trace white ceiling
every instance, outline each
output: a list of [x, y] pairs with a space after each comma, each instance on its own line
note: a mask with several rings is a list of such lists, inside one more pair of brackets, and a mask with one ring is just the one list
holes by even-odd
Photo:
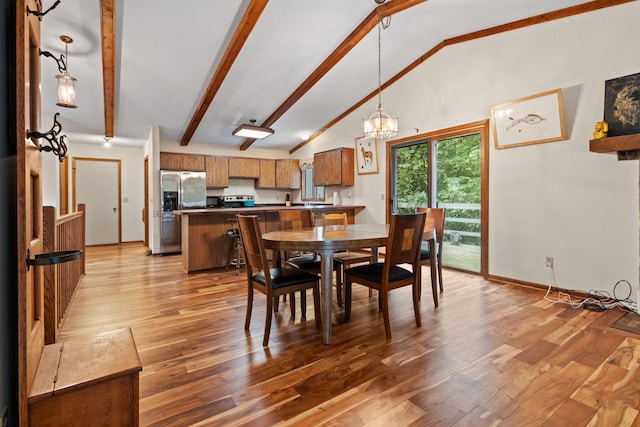
[[[161, 140], [180, 141], [250, 0], [116, 0], [115, 127], [114, 144], [141, 144], [148, 137], [151, 126], [159, 126]], [[375, 8], [375, 0], [270, 0], [192, 138], [190, 143], [215, 143], [239, 148], [245, 138], [231, 136], [232, 129], [254, 118], [261, 125]], [[59, 6], [41, 19], [41, 48], [57, 55], [64, 52], [64, 44], [58, 39], [63, 33], [75, 39], [69, 47], [69, 73], [76, 78], [76, 109], [56, 107], [56, 74], [60, 74], [54, 61], [43, 56], [41, 62], [42, 109], [44, 118], [60, 112], [60, 122], [69, 142], [102, 142], [105, 133], [103, 97], [99, 0], [62, 0]], [[428, 0], [393, 16], [390, 27], [382, 32], [382, 79], [384, 83], [443, 40], [582, 3], [585, 0]], [[252, 147], [289, 150], [300, 143], [302, 133], [314, 134], [377, 88], [377, 32], [375, 28], [273, 125], [274, 135], [254, 143]], [[377, 100], [371, 98], [366, 104], [373, 113]], [[43, 10], [49, 8], [55, 0], [43, 0]], [[513, 46], [525, 55], [527, 46]]]

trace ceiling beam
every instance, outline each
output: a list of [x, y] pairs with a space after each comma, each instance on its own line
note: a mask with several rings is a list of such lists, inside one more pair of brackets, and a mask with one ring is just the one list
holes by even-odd
[[180, 145], [184, 146], [188, 145], [196, 130], [236, 59], [246, 41], [251, 33], [269, 0], [251, 0], [240, 22], [236, 28], [235, 32], [222, 58], [211, 79], [203, 97], [200, 101], [183, 135], [180, 140]]
[[[370, 13], [342, 42], [273, 113], [262, 123], [261, 127], [270, 127], [280, 118], [307, 92], [327, 73], [355, 47], [370, 31], [376, 27], [379, 21], [378, 10], [382, 18], [389, 16], [407, 9], [421, 3], [427, 0], [393, 0], [379, 6]], [[247, 150], [257, 139], [246, 139], [240, 147], [240, 150]]]
[[101, 35], [102, 55], [103, 77], [103, 85], [105, 130], [104, 136], [108, 138], [113, 138], [114, 134], [114, 110], [115, 86], [115, 0], [100, 0], [101, 19]]
[[[381, 86], [382, 91], [390, 86], [443, 48], [449, 46], [459, 43], [473, 40], [542, 23], [588, 12], [637, 0], [595, 0], [589, 2], [542, 14], [486, 29], [455, 37], [442, 41], [402, 70]], [[310, 136], [308, 140], [302, 142], [288, 152], [292, 154], [299, 149], [340, 121], [360, 107], [379, 93], [377, 88], [361, 100]]]

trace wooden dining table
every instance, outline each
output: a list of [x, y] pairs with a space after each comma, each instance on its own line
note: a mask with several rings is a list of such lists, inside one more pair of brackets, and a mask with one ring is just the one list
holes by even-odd
[[[386, 246], [389, 232], [389, 224], [351, 224], [340, 230], [317, 227], [294, 230], [284, 230], [268, 232], [262, 235], [265, 248], [277, 251], [289, 251], [293, 250], [319, 253], [321, 260], [321, 312], [323, 327], [323, 340], [326, 345], [331, 344], [333, 254], [337, 252], [362, 248], [371, 248], [373, 252], [373, 259], [377, 260], [379, 247]], [[435, 229], [425, 226], [423, 240], [428, 241], [430, 246], [431, 277], [434, 300], [437, 307], [436, 250]]]

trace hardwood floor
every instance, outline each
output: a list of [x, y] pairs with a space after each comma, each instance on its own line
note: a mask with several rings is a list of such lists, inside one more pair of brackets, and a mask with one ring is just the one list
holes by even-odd
[[[72, 302], [61, 331], [62, 340], [131, 326], [143, 367], [140, 377], [140, 422], [141, 426], [292, 425], [403, 426], [640, 426], [640, 336], [609, 327], [624, 312], [617, 310], [599, 313], [547, 303], [540, 290], [493, 283], [474, 276], [445, 270], [440, 307], [434, 310], [431, 298], [421, 298], [422, 328], [415, 327], [409, 288], [392, 292], [390, 306], [393, 340], [387, 343], [376, 297], [368, 298], [368, 289], [354, 285], [354, 303], [350, 323], [343, 323], [341, 310], [334, 306], [333, 343], [326, 347], [315, 327], [310, 292], [306, 322], [300, 322], [300, 313], [293, 319], [287, 306], [281, 302], [279, 315], [274, 320], [268, 349], [262, 347], [265, 303], [262, 295], [256, 294], [250, 333], [243, 330], [246, 301], [246, 280], [244, 269], [238, 277], [233, 269], [187, 275], [182, 271], [180, 256], [148, 257], [141, 243], [109, 247], [87, 247], [85, 275]], [[428, 269], [423, 269], [424, 284], [429, 283]]]

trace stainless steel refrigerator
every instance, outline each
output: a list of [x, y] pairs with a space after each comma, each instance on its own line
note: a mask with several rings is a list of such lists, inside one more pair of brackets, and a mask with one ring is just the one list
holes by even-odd
[[181, 252], [181, 217], [173, 213], [174, 210], [202, 208], [206, 208], [206, 172], [177, 171], [171, 171], [161, 170], [160, 175], [162, 203], [161, 237], [160, 250], [161, 254], [176, 253]]

